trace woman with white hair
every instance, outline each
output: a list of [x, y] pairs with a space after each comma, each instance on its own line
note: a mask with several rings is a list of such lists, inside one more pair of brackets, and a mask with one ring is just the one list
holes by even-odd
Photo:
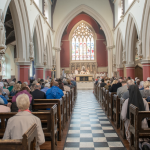
[[33, 115], [29, 110], [30, 103], [28, 95], [24, 94], [22, 94], [18, 96], [16, 100], [17, 106], [19, 110], [19, 112], [14, 116], [9, 119], [7, 125], [3, 138], [4, 139], [22, 139], [22, 135], [34, 124], [36, 123], [37, 127], [38, 136], [37, 141], [38, 139], [37, 144], [36, 150], [40, 150], [39, 145], [41, 145], [46, 142], [45, 141], [44, 134], [41, 126], [41, 122], [39, 118]]

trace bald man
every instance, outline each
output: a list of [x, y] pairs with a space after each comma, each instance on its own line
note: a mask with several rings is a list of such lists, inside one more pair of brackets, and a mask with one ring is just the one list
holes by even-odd
[[41, 86], [38, 82], [35, 86], [35, 91], [34, 91], [31, 93], [33, 97], [33, 99], [46, 99], [46, 96], [44, 92], [40, 91], [41, 90]]

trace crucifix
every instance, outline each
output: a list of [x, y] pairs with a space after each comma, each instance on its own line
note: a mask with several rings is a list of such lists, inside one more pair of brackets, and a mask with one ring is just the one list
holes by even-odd
[[55, 71], [55, 66], [54, 64], [52, 70], [53, 74], [52, 78], [54, 79], [54, 74], [56, 70]]

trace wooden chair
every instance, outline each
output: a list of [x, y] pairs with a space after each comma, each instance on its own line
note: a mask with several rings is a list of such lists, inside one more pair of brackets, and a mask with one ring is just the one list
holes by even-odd
[[37, 140], [37, 128], [36, 124], [34, 124], [23, 134], [22, 138], [23, 136], [23, 139], [19, 139], [13, 140], [9, 139], [5, 140], [0, 140], [0, 150], [23, 150], [21, 149], [26, 150], [36, 150]]
[[63, 122], [64, 124], [63, 119], [63, 109], [62, 111], [63, 107], [63, 100], [61, 99], [53, 99], [55, 100], [49, 99], [35, 99], [34, 101], [35, 103], [33, 105], [33, 109], [35, 109], [39, 110], [54, 107], [52, 106], [56, 104], [57, 106], [57, 111], [58, 125], [57, 124], [58, 130], [58, 140], [60, 141], [62, 140], [63, 130]]
[[131, 104], [129, 108], [129, 113], [130, 123], [130, 127], [129, 129], [131, 137], [130, 138], [130, 150], [138, 150], [139, 148], [139, 138], [150, 138], [150, 128], [145, 128], [143, 129], [141, 124], [144, 118], [150, 118], [150, 111], [139, 111], [139, 109], [135, 106]]
[[117, 93], [115, 92], [109, 92], [108, 99], [109, 111], [109, 115], [108, 115], [112, 122], [113, 120], [113, 95]]
[[[120, 133], [123, 139], [125, 139], [126, 138], [125, 133], [125, 125], [124, 127], [125, 120], [124, 122], [121, 118], [121, 114], [120, 116]], [[123, 104], [125, 100], [122, 98], [120, 98], [120, 115], [121, 113]]]
[[[49, 112], [32, 112], [32, 114], [36, 116], [40, 119], [42, 123], [46, 123], [47, 124], [46, 127], [43, 128], [43, 130], [45, 137], [46, 137], [50, 138], [51, 142], [51, 150], [55, 150], [57, 143], [57, 105], [53, 105], [53, 108], [52, 106]], [[1, 125], [0, 133], [0, 137], [3, 137], [5, 130], [6, 126], [5, 125], [5, 120], [11, 118], [9, 117], [13, 117], [18, 112], [12, 112], [8, 113], [0, 113]]]
[[120, 115], [120, 100], [117, 95], [113, 95], [113, 118], [114, 124], [117, 129], [120, 127], [120, 121], [119, 123]]

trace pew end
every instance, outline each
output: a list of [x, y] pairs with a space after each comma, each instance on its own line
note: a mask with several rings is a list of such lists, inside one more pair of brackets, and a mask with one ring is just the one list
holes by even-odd
[[3, 150], [12, 150], [17, 149], [32, 150], [36, 150], [37, 140], [37, 128], [36, 124], [34, 124], [31, 126], [32, 127], [28, 129], [27, 132], [26, 131], [23, 135], [23, 139], [15, 140], [8, 139], [6, 140], [0, 140], [0, 149]]

